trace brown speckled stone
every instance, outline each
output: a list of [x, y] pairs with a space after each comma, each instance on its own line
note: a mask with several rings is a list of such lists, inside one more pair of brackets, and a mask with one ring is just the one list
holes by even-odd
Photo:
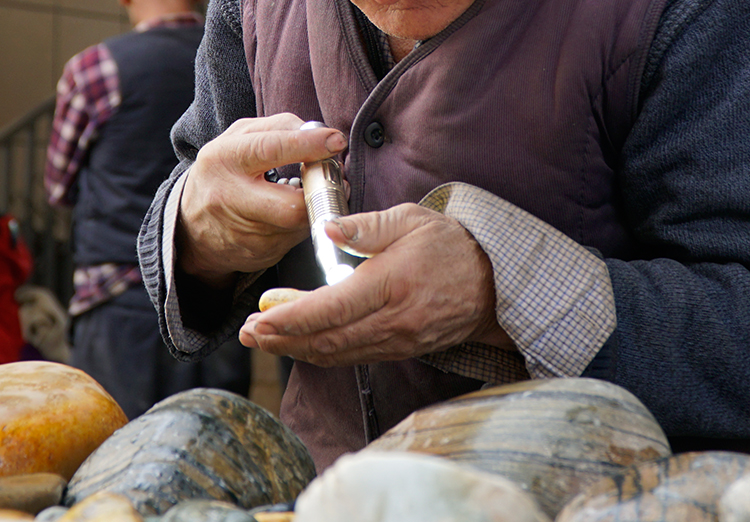
[[605, 476], [613, 476], [625, 466], [670, 455], [671, 451], [665, 435], [653, 416], [636, 397], [621, 387], [600, 380], [582, 379], [533, 380], [478, 391], [416, 412], [369, 445], [365, 450], [401, 450], [435, 454], [510, 478], [532, 494], [545, 512], [553, 518], [564, 504], [586, 486]]
[[160, 514], [182, 501], [190, 499], [210, 499], [230, 502], [247, 509], [257, 506], [292, 501], [315, 475], [314, 465], [306, 449], [296, 436], [267, 411], [241, 396], [219, 389], [192, 389], [165, 399], [118, 431], [87, 459], [70, 481], [64, 500], [64, 505], [71, 505], [100, 490], [112, 491], [127, 496], [144, 516]]

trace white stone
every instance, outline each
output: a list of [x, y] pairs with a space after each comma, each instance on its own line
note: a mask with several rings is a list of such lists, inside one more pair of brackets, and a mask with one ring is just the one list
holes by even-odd
[[430, 522], [550, 522], [529, 494], [508, 479], [439, 457], [416, 453], [368, 451], [343, 456], [330, 468], [310, 483], [296, 501], [295, 522]]
[[745, 475], [731, 484], [724, 493], [719, 501], [718, 506], [719, 522], [750, 522], [750, 475]]

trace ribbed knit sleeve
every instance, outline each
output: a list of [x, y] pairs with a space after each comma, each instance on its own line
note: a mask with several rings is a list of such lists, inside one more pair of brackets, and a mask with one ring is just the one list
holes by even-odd
[[[165, 276], [165, 264], [171, 264], [171, 260], [163, 258], [162, 246], [165, 223], [165, 209], [172, 189], [179, 178], [191, 165], [201, 147], [216, 137], [237, 119], [255, 116], [255, 101], [244, 51], [241, 22], [242, 18], [241, 0], [216, 0], [209, 3], [204, 36], [196, 57], [196, 89], [194, 101], [172, 130], [172, 140], [180, 163], [159, 189], [144, 219], [138, 239], [138, 254], [145, 285], [159, 315], [160, 328], [173, 354], [182, 359], [196, 359], [207, 355], [225, 339], [236, 332], [242, 318], [247, 314], [245, 310], [236, 310], [223, 322], [215, 336], [203, 346], [176, 346], [168, 333], [165, 310], [167, 287]], [[249, 310], [250, 301], [241, 303]]]
[[639, 117], [624, 147], [620, 178], [624, 207], [637, 240], [653, 254], [640, 261], [606, 260], [615, 295], [618, 328], [584, 375], [611, 380], [635, 392], [658, 419], [668, 435], [733, 438], [750, 438], [750, 177], [750, 3], [746, 0], [679, 0], [666, 12], [654, 48], [660, 55], [648, 66]]

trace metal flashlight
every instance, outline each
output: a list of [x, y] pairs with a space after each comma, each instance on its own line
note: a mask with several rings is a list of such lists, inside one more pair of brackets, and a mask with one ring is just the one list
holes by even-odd
[[[342, 169], [338, 161], [331, 158], [319, 161], [301, 164], [301, 177], [303, 192], [311, 230], [311, 235], [317, 263], [325, 275], [327, 284], [332, 285], [351, 275], [360, 260], [337, 247], [324, 231], [325, 222], [349, 214]], [[303, 130], [325, 127], [324, 123], [312, 121], [304, 124], [299, 128]]]

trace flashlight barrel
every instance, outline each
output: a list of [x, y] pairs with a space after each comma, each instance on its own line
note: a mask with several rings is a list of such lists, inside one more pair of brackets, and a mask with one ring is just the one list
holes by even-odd
[[345, 190], [342, 170], [338, 162], [332, 158], [312, 163], [302, 163], [301, 168], [301, 178], [308, 215], [311, 225], [321, 219], [329, 220], [334, 218], [349, 215], [349, 210]]
[[324, 230], [325, 222], [340, 217], [348, 215], [349, 211], [344, 185], [343, 173], [340, 165], [334, 158], [320, 161], [301, 164], [301, 179], [310, 226], [312, 239], [317, 262], [324, 274], [329, 285], [334, 284], [351, 274], [358, 261], [357, 259], [338, 248], [327, 235]]

